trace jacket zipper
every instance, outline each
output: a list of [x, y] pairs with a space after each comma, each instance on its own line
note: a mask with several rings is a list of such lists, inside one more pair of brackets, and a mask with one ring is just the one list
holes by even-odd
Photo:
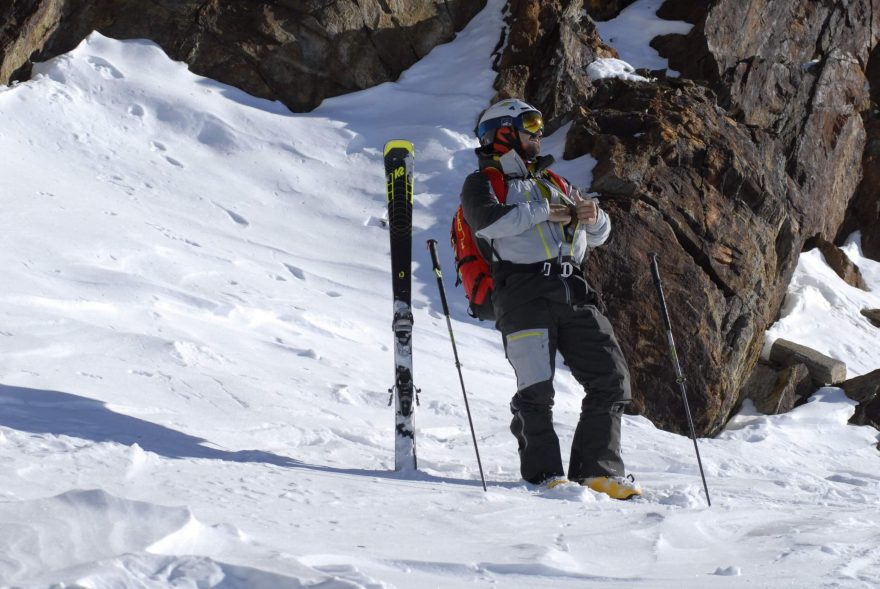
[[[533, 181], [538, 194], [543, 194], [542, 188], [546, 188], [549, 197], [547, 199], [549, 203], [553, 203], [553, 196], [554, 188], [542, 184], [540, 179], [536, 177], [533, 177]], [[561, 239], [557, 231], [556, 223], [552, 223], [548, 220], [546, 223], [550, 229], [550, 233], [557, 247], [561, 246], [564, 242], [564, 231], [562, 231], [563, 236]], [[559, 225], [561, 229], [561, 224], [559, 224]]]

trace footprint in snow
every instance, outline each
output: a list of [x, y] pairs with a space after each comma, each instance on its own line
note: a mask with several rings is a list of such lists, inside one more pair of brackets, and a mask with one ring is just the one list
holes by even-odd
[[117, 186], [123, 189], [124, 192], [129, 195], [133, 195], [136, 190], [136, 188], [127, 183], [127, 181], [125, 177], [118, 175], [99, 175], [95, 178], [103, 182]]
[[305, 280], [305, 274], [303, 270], [295, 266], [288, 264], [283, 264], [286, 269], [291, 275], [300, 280]]
[[867, 486], [871, 484], [871, 482], [861, 478], [844, 474], [836, 474], [826, 478], [826, 480], [833, 482], [837, 482], [857, 486]]
[[642, 525], [650, 525], [662, 523], [666, 518], [663, 514], [655, 512], [652, 512], [645, 514], [642, 520]]
[[223, 121], [218, 119], [210, 119], [203, 122], [201, 130], [197, 135], [197, 140], [204, 145], [221, 152], [228, 153], [236, 151], [238, 147], [235, 131], [227, 124]]
[[246, 218], [223, 206], [217, 203], [212, 201], [212, 204], [226, 213], [227, 216], [236, 224], [244, 227], [248, 227], [249, 223]]
[[93, 56], [88, 58], [88, 62], [94, 70], [100, 74], [104, 79], [124, 79], [124, 74], [108, 61], [99, 57]]
[[711, 574], [719, 576], [741, 576], [741, 571], [740, 567], [732, 566], [726, 567], [719, 567]]
[[314, 349], [306, 348], [298, 348], [287, 345], [284, 341], [279, 338], [275, 338], [274, 345], [278, 346], [285, 350], [293, 353], [298, 356], [316, 360], [319, 359], [319, 355]]
[[386, 219], [370, 215], [366, 219], [363, 224], [364, 226], [369, 227], [374, 227], [387, 228], [387, 221]]
[[99, 375], [91, 373], [85, 372], [78, 372], [77, 374], [84, 377], [93, 379], [98, 380], [103, 380], [103, 377]]
[[232, 211], [227, 209], [223, 209], [233, 222], [240, 226], [247, 227], [249, 226], [249, 222], [242, 216]]

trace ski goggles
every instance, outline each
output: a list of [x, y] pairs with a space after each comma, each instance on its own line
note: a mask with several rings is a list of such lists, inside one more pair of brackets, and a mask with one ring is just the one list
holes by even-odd
[[482, 123], [478, 126], [477, 135], [481, 138], [491, 131], [495, 131], [499, 128], [512, 126], [519, 130], [534, 136], [543, 133], [544, 127], [544, 123], [541, 113], [537, 111], [528, 111], [513, 117], [501, 117], [489, 120]]
[[544, 122], [541, 113], [534, 111], [530, 111], [518, 115], [515, 119], [515, 125], [517, 129], [524, 131], [532, 135], [542, 134], [544, 129]]

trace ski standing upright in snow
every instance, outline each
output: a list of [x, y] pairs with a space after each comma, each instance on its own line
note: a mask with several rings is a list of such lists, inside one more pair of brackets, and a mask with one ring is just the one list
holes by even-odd
[[395, 407], [395, 470], [417, 469], [415, 435], [414, 408], [418, 401], [417, 395], [418, 391], [414, 386], [412, 360], [412, 340], [413, 318], [411, 306], [412, 220], [414, 151], [409, 141], [396, 140], [385, 143], [384, 160], [387, 184], [388, 222], [390, 241], [393, 297], [393, 320], [395, 372], [395, 384], [389, 391], [391, 395], [389, 403], [393, 402]]

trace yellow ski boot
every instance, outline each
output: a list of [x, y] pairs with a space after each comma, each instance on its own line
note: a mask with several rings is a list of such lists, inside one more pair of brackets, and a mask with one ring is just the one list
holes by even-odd
[[564, 477], [559, 476], [553, 477], [544, 481], [543, 485], [548, 489], [553, 489], [561, 485], [568, 484], [570, 481]]
[[624, 500], [630, 499], [641, 494], [641, 490], [635, 483], [632, 474], [625, 477], [617, 476], [607, 476], [591, 477], [580, 481], [580, 484], [589, 488], [594, 491], [605, 494], [615, 499]]

